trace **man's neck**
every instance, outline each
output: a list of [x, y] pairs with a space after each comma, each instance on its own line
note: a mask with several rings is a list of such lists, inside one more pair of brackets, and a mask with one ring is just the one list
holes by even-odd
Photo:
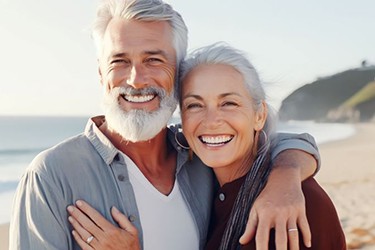
[[167, 128], [165, 128], [153, 138], [147, 141], [135, 142], [126, 141], [118, 134], [108, 128], [107, 123], [103, 123], [100, 129], [113, 144], [116, 148], [128, 156], [135, 164], [154, 187], [164, 194], [168, 195], [172, 190], [174, 186], [177, 154], [173, 147], [167, 142]]

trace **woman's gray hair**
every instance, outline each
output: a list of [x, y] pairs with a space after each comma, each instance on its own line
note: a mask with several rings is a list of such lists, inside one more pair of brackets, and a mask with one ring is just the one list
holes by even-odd
[[[274, 133], [275, 118], [274, 114], [267, 103], [268, 108], [268, 112], [265, 125], [262, 132], [258, 133], [258, 144], [255, 148], [256, 152], [253, 151], [254, 148], [249, 149], [249, 153], [245, 158], [243, 164], [244, 167], [251, 165], [245, 179], [238, 193], [220, 243], [219, 250], [235, 249], [239, 249], [239, 237], [243, 234], [246, 224], [249, 212], [256, 198], [264, 187], [271, 170], [270, 165], [270, 156], [271, 138]], [[245, 86], [252, 98], [254, 110], [259, 112], [263, 107], [262, 103], [265, 102], [266, 96], [265, 91], [256, 70], [243, 52], [233, 48], [226, 44], [221, 42], [205, 47], [199, 49], [192, 53], [182, 64], [180, 70], [180, 84], [184, 84], [183, 80], [193, 69], [201, 65], [213, 65], [217, 64], [231, 66], [243, 76]], [[181, 105], [181, 87], [179, 93]]]
[[[201, 65], [214, 64], [219, 64], [231, 66], [241, 74], [244, 79], [244, 84], [253, 100], [255, 110], [258, 111], [262, 106], [262, 102], [266, 100], [266, 96], [265, 91], [258, 74], [252, 63], [248, 59], [244, 52], [236, 49], [223, 42], [219, 42], [214, 44], [200, 48], [192, 52], [184, 62], [180, 65], [180, 79], [179, 84], [180, 84], [178, 92], [181, 98], [181, 86], [185, 77], [195, 68]], [[275, 113], [271, 107], [267, 103], [268, 113], [266, 123], [263, 129], [269, 137], [274, 133], [276, 118]]]
[[[177, 69], [176, 73], [178, 72], [179, 65], [186, 55], [188, 37], [187, 39], [188, 30], [180, 14], [176, 11], [168, 4], [160, 0], [101, 0], [98, 6], [96, 18], [95, 18], [92, 30], [92, 35], [97, 48], [98, 55], [100, 58], [103, 48], [103, 39], [108, 25], [111, 20], [116, 17], [125, 19], [126, 20], [149, 21], [167, 21], [172, 28], [173, 36], [173, 45], [176, 52], [176, 65]], [[176, 82], [178, 78], [176, 74]]]

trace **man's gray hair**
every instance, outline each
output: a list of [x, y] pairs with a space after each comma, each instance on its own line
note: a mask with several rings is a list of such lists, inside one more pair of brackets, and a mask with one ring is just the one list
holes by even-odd
[[176, 52], [177, 71], [180, 63], [186, 55], [188, 38], [187, 37], [188, 30], [180, 14], [176, 11], [168, 4], [160, 0], [101, 0], [97, 9], [97, 13], [92, 30], [92, 35], [96, 45], [99, 57], [101, 55], [103, 48], [103, 39], [108, 25], [111, 20], [116, 17], [128, 20], [147, 21], [167, 21], [173, 29], [173, 45]]
[[[181, 64], [180, 71], [180, 82], [178, 90], [179, 98], [181, 103], [181, 86], [187, 74], [200, 65], [219, 64], [231, 66], [241, 74], [244, 79], [245, 86], [248, 90], [250, 95], [253, 100], [255, 110], [262, 108], [262, 102], [266, 100], [266, 94], [262, 83], [256, 70], [252, 64], [248, 59], [244, 52], [236, 49], [223, 42], [219, 42], [208, 46], [200, 48], [191, 53], [185, 61]], [[272, 109], [267, 103], [268, 109], [268, 115], [266, 123], [263, 129], [267, 135], [271, 135], [274, 131], [275, 127], [275, 114]]]

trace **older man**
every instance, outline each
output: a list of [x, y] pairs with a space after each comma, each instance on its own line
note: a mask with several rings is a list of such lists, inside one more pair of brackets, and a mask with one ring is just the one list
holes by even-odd
[[[189, 158], [189, 151], [181, 146], [179, 130], [176, 126], [167, 127], [167, 123], [177, 106], [176, 91], [178, 66], [187, 52], [187, 29], [180, 15], [169, 5], [157, 0], [104, 0], [99, 7], [93, 33], [98, 46], [100, 80], [104, 90], [103, 104], [105, 115], [89, 119], [85, 132], [39, 154], [33, 161], [22, 178], [15, 199], [10, 231], [10, 249], [80, 249], [72, 236], [66, 208], [79, 199], [84, 199], [112, 223], [116, 224], [111, 215], [111, 208], [116, 207], [127, 216], [137, 229], [142, 247], [146, 249], [201, 249], [205, 244], [213, 192], [212, 173], [197, 157]], [[318, 156], [313, 139], [307, 135], [279, 135], [277, 146], [273, 150], [274, 156], [286, 149], [298, 149], [307, 151], [291, 150], [281, 153], [275, 160], [275, 170], [271, 173], [270, 182], [257, 202], [250, 218], [248, 238], [253, 237], [256, 226], [262, 233], [257, 239], [260, 249], [267, 244], [269, 228], [276, 227], [278, 244], [286, 248], [287, 226], [297, 227], [297, 221], [309, 241], [308, 225], [304, 216], [303, 199], [300, 189], [300, 180], [315, 172], [316, 162], [312, 155]], [[80, 237], [94, 249], [99, 243], [95, 232], [85, 230], [80, 232]], [[274, 204], [284, 212], [278, 213], [277, 209], [269, 208], [269, 204]], [[289, 196], [292, 191], [292, 201], [284, 200], [284, 196]], [[300, 207], [292, 208], [297, 203]], [[290, 241], [296, 236], [289, 236]]]

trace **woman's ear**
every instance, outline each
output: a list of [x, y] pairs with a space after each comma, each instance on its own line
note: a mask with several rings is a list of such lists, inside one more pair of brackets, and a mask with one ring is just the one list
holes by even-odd
[[268, 112], [268, 107], [264, 100], [262, 102], [258, 110], [255, 115], [255, 123], [254, 128], [257, 132], [258, 131], [262, 130], [265, 124], [267, 118]]

